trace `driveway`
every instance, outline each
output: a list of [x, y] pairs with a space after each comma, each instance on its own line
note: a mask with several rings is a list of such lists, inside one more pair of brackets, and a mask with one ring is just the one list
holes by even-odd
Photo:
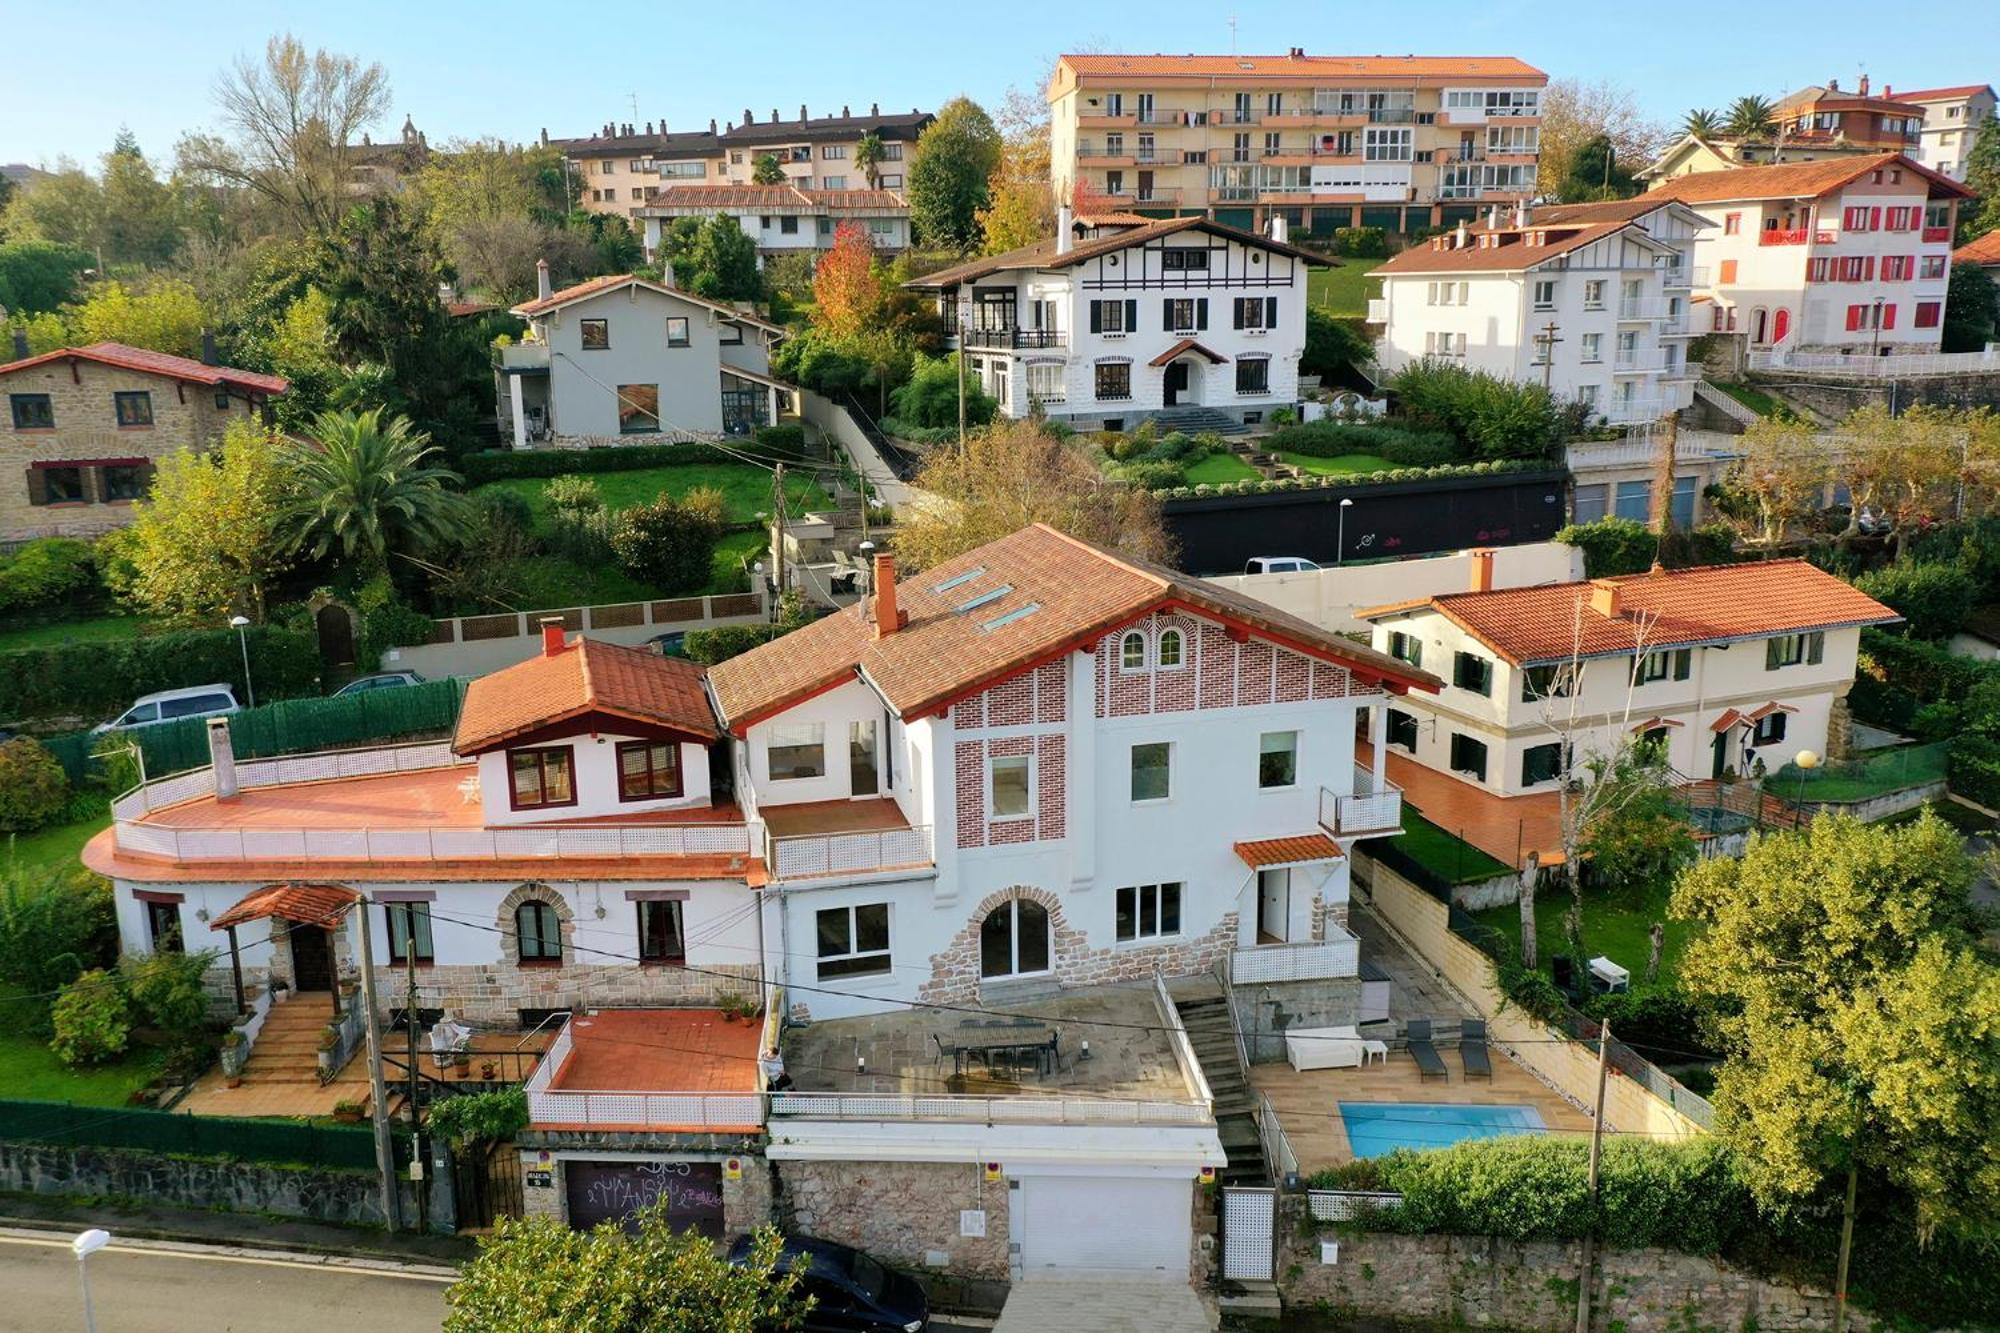
[[1169, 1281], [1102, 1281], [1081, 1279], [1041, 1278], [1014, 1283], [992, 1333], [1160, 1333], [1210, 1333], [1216, 1325], [1207, 1308], [1187, 1284]]

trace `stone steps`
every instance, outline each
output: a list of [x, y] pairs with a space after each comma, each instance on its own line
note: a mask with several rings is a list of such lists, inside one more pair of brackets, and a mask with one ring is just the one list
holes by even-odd
[[1217, 1175], [1224, 1184], [1263, 1185], [1271, 1182], [1255, 1117], [1256, 1104], [1238, 1055], [1233, 1016], [1217, 986], [1188, 992], [1174, 1004], [1212, 1095], [1218, 1135], [1228, 1163]]

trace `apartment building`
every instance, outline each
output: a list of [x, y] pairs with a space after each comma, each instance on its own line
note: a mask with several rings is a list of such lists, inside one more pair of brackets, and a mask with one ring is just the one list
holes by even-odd
[[1771, 133], [1746, 136], [1725, 134], [1683, 135], [1636, 176], [1639, 180], [1656, 183], [1677, 176], [1748, 166], [1803, 162], [1893, 152], [1917, 153], [1922, 119], [1885, 87], [1879, 96], [1871, 95], [1868, 77], [1860, 78], [1858, 91], [1842, 91], [1837, 80], [1797, 90], [1774, 103]]
[[1294, 231], [1326, 232], [1340, 226], [1367, 225], [1400, 232], [1472, 219], [1484, 202], [1525, 200], [1534, 194], [1539, 145], [1541, 98], [1547, 75], [1513, 57], [1314, 57], [1295, 47], [1283, 56], [1063, 55], [1049, 85], [1053, 182], [1058, 198], [1081, 212], [1127, 209], [1153, 216], [1199, 214], [1251, 231], [1281, 215]]
[[1283, 218], [1273, 220], [1278, 237], [1262, 236], [1198, 216], [1149, 220], [1096, 217], [1078, 224], [1062, 209], [1055, 238], [932, 273], [906, 285], [935, 295], [946, 326], [964, 349], [969, 371], [1009, 418], [1042, 412], [1083, 429], [1129, 429], [1150, 416], [1169, 421], [1204, 410], [1251, 424], [1297, 399], [1298, 362], [1304, 348], [1308, 271], [1328, 261], [1285, 242]]
[[1657, 182], [1647, 198], [1676, 200], [1696, 208], [1713, 223], [1696, 240], [1694, 291], [1710, 312], [1707, 331], [1742, 333], [1753, 352], [1774, 348], [1803, 352], [1885, 355], [1938, 351], [1957, 206], [1969, 194], [1962, 185], [1896, 152], [1682, 175]]
[[1685, 356], [1688, 340], [1700, 332], [1691, 319], [1692, 254], [1703, 217], [1677, 202], [1646, 195], [1636, 200], [1503, 211], [1493, 208], [1477, 227], [1461, 226], [1400, 253], [1374, 271], [1383, 281], [1383, 297], [1370, 302], [1369, 319], [1382, 327], [1376, 360], [1386, 374], [1427, 358], [1459, 364], [1517, 382], [1541, 382], [1562, 398], [1583, 401], [1606, 422], [1635, 425], [1655, 421], [1690, 404], [1696, 370]]
[[[920, 135], [935, 117], [913, 108], [910, 112], [882, 114], [878, 103], [859, 116], [843, 105], [839, 114], [812, 117], [803, 103], [796, 119], [781, 119], [776, 109], [761, 123], [747, 107], [741, 122], [727, 125], [718, 138], [724, 156], [722, 178], [732, 185], [751, 185], [758, 161], [767, 156], [777, 159], [787, 184], [815, 191], [880, 190], [902, 191], [906, 167]], [[881, 143], [881, 158], [867, 171], [855, 163], [860, 143], [871, 134]]]
[[597, 132], [585, 138], [551, 139], [543, 128], [540, 143], [561, 150], [573, 204], [587, 212], [627, 217], [665, 187], [723, 179], [722, 158], [713, 120], [705, 131], [669, 133], [663, 122], [640, 125], [608, 123]]
[[260, 421], [270, 398], [288, 391], [286, 379], [216, 364], [211, 343], [202, 361], [106, 342], [29, 356], [24, 334], [16, 336], [14, 361], [0, 366], [0, 395], [7, 407], [0, 415], [0, 543], [52, 536], [95, 536], [129, 523], [134, 502], [147, 496], [157, 461], [180, 450], [202, 451], [220, 438], [233, 420]]
[[1996, 91], [1989, 85], [1983, 84], [1919, 90], [1892, 94], [1895, 101], [1921, 110], [1922, 120], [1919, 142], [1907, 152], [1919, 164], [1959, 181], [1965, 180], [1965, 168], [1981, 129], [1996, 112]]
[[905, 197], [891, 190], [805, 188], [793, 185], [713, 184], [668, 187], [635, 211], [649, 259], [656, 253], [663, 232], [681, 217], [703, 220], [719, 215], [733, 218], [757, 244], [760, 262], [774, 255], [800, 251], [815, 252], [832, 247], [839, 226], [850, 222], [864, 229], [878, 253], [894, 254], [910, 247], [909, 205]]
[[1386, 717], [1391, 751], [1496, 797], [1513, 798], [1555, 790], [1564, 770], [1562, 746], [1572, 745], [1578, 759], [1611, 753], [1626, 735], [1659, 742], [1672, 769], [1695, 779], [1749, 774], [1758, 762], [1773, 771], [1804, 750], [1826, 754], [1829, 727], [1854, 678], [1861, 627], [1898, 620], [1893, 612], [1838, 578], [1796, 560], [1696, 568], [1496, 590], [1477, 562], [1469, 590], [1364, 610], [1376, 649], [1435, 672], [1449, 683], [1434, 695], [1398, 700]]

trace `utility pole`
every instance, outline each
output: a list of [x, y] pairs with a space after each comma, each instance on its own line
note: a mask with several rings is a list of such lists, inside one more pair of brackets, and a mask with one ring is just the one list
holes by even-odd
[[1544, 389], [1552, 391], [1553, 351], [1554, 345], [1562, 340], [1558, 334], [1559, 325], [1552, 320], [1546, 324], [1542, 333], [1536, 336], [1535, 341], [1541, 345], [1544, 371]]
[[361, 978], [373, 1108], [372, 1118], [386, 1227], [393, 1231], [398, 1228], [400, 1221], [399, 1201], [386, 1104], [386, 1088], [383, 1070], [381, 1035], [367, 906], [368, 901], [364, 896], [354, 909], [359, 919]]
[[1676, 411], [1666, 414], [1656, 431], [1653, 488], [1653, 525], [1658, 535], [1664, 540], [1674, 528], [1672, 505], [1677, 446], [1678, 415]]
[[[408, 1102], [410, 1110], [412, 1135], [412, 1162], [428, 1166], [421, 1131], [422, 1118], [419, 1097], [418, 995], [416, 981], [415, 937], [415, 902], [402, 903], [405, 924], [404, 949], [406, 968], [406, 1001], [405, 1005], [406, 1051], [408, 1066]], [[427, 1174], [412, 1181], [416, 1200], [419, 1232], [428, 1232], [428, 1205], [429, 1181]]]
[[[1611, 1034], [1608, 1019], [1600, 1024], [1596, 1095], [1588, 1162], [1588, 1196], [1591, 1215], [1594, 1219], [1599, 1189], [1600, 1159], [1603, 1128], [1608, 1055]], [[1586, 1230], [1582, 1244], [1582, 1261], [1580, 1267], [1576, 1333], [1590, 1333], [1591, 1291], [1595, 1235], [1594, 1220]]]
[[957, 356], [958, 418], [958, 445], [962, 452], [966, 442], [966, 386], [965, 353], [968, 336], [972, 323], [972, 311], [969, 303], [960, 302], [958, 314], [959, 334]]
[[774, 466], [774, 512], [773, 561], [777, 595], [781, 603], [787, 591], [787, 561], [785, 549], [786, 521], [785, 465], [781, 462]]

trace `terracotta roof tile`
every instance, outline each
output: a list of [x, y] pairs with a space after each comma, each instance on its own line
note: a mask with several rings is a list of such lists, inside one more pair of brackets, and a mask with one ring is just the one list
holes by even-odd
[[1970, 262], [1985, 265], [2000, 265], [2000, 230], [1994, 230], [1953, 251], [1953, 262]]
[[1740, 167], [1724, 171], [1699, 172], [1663, 179], [1650, 191], [1650, 195], [1691, 203], [1762, 199], [1818, 198], [1841, 188], [1875, 169], [1895, 165], [1930, 181], [1933, 189], [1961, 197], [1971, 197], [1963, 185], [1922, 167], [1900, 153], [1886, 152], [1866, 155], [1837, 157], [1804, 162]]
[[[1404, 250], [1373, 271], [1379, 274], [1481, 272], [1504, 272], [1529, 269], [1637, 225], [1630, 221], [1612, 221], [1549, 229], [1531, 225], [1530, 229], [1467, 230], [1474, 243], [1457, 248], [1436, 249], [1429, 241]], [[1477, 243], [1477, 237], [1500, 236], [1500, 245], [1483, 246]], [[1542, 245], [1528, 245], [1525, 238], [1538, 232], [1548, 237]], [[1444, 233], [1448, 243], [1453, 233]]]
[[332, 929], [339, 926], [347, 913], [360, 899], [360, 895], [351, 889], [325, 884], [282, 883], [269, 885], [252, 892], [209, 922], [211, 929], [219, 930], [257, 920], [277, 917], [290, 921]]
[[1891, 100], [1902, 102], [1942, 101], [1973, 97], [1983, 92], [1992, 92], [1991, 86], [1981, 84], [1898, 92], [1888, 94]]
[[[1630, 654], [1641, 638], [1649, 650], [1774, 636], [1778, 634], [1887, 623], [1900, 619], [1897, 614], [1844, 581], [1799, 559], [1700, 567], [1597, 580], [1448, 595], [1357, 612], [1359, 619], [1389, 618], [1427, 607], [1443, 614], [1507, 660], [1519, 665], [1567, 660], [1579, 644], [1584, 657]], [[1615, 588], [1619, 602], [1616, 615], [1605, 615], [1593, 607], [1593, 592]]]
[[1339, 859], [1342, 854], [1338, 845], [1329, 835], [1311, 834], [1235, 843], [1234, 851], [1247, 866], [1256, 869], [1277, 865], [1295, 864]]
[[1192, 216], [1147, 220], [1146, 225], [1077, 241], [1067, 251], [1057, 252], [1055, 239], [1048, 239], [996, 255], [984, 257], [918, 277], [903, 285], [913, 288], [936, 288], [976, 279], [996, 272], [1052, 270], [1070, 267], [1096, 257], [1178, 233], [1194, 230], [1275, 253], [1285, 254], [1315, 266], [1332, 267], [1336, 261], [1260, 235], [1208, 219]]
[[703, 687], [704, 669], [687, 661], [579, 636], [554, 655], [545, 653], [469, 683], [453, 742], [454, 750], [464, 756], [499, 748], [509, 741], [565, 723], [589, 718], [633, 722], [681, 734], [694, 741], [712, 741], [719, 733]]
[[197, 360], [111, 342], [100, 342], [83, 347], [60, 349], [0, 366], [0, 376], [45, 364], [75, 358], [194, 383], [234, 385], [268, 394], [279, 394], [288, 391], [289, 383], [283, 377], [210, 364]]
[[545, 313], [567, 304], [600, 295], [628, 284], [633, 284], [717, 312], [727, 319], [782, 333], [779, 327], [735, 306], [706, 299], [676, 287], [671, 287], [636, 274], [602, 276], [553, 292], [548, 298], [537, 298], [512, 307], [510, 313], [524, 317]]
[[1071, 650], [1164, 605], [1179, 604], [1384, 682], [1396, 691], [1437, 688], [1438, 681], [1427, 673], [1241, 595], [1155, 564], [1117, 555], [1037, 524], [897, 582], [896, 598], [907, 624], [879, 640], [861, 605], [843, 610], [710, 669], [709, 683], [725, 721], [734, 731], [863, 673], [901, 716], [909, 719], [935, 712], [967, 693]]
[[628, 282], [638, 280], [632, 273], [600, 276], [553, 292], [549, 297], [530, 300], [513, 307], [512, 312], [519, 315], [539, 314], [565, 304], [613, 289]]
[[1296, 56], [1064, 54], [1059, 61], [1077, 74], [1098, 77], [1125, 75], [1185, 75], [1203, 77], [1232, 77], [1265, 81], [1294, 77], [1301, 83], [1340, 78], [1415, 77], [1546, 79], [1544, 72], [1513, 57], [1393, 56]]
[[1224, 364], [1229, 359], [1206, 347], [1193, 337], [1182, 339], [1150, 361], [1149, 365], [1155, 367], [1165, 366], [1183, 354], [1196, 353], [1213, 364]]

